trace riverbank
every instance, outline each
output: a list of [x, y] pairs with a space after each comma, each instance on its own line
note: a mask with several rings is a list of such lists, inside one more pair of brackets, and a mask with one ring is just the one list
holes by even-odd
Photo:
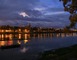
[[40, 56], [39, 60], [77, 60], [77, 45], [72, 45], [74, 46], [66, 47], [57, 49], [49, 50], [51, 51], [46, 51], [38, 55]]

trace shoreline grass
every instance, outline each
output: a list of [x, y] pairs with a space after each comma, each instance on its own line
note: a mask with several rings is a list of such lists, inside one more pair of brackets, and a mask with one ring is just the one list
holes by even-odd
[[72, 45], [74, 46], [66, 47], [57, 49], [49, 50], [51, 51], [46, 51], [40, 54], [39, 55], [39, 60], [77, 60], [77, 45]]

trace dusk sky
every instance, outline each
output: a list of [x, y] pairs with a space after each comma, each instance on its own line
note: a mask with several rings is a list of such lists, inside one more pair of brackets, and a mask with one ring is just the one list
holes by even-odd
[[23, 25], [27, 25], [29, 22], [32, 26], [36, 26], [49, 27], [63, 27], [67, 25], [68, 25], [69, 21], [69, 13], [65, 12], [64, 13], [62, 2], [61, 2], [58, 0], [0, 0], [0, 25], [18, 25], [16, 26]]

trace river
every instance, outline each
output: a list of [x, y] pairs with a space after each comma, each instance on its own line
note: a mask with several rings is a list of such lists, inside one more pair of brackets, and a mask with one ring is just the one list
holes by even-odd
[[37, 60], [38, 58], [39, 53], [43, 52], [44, 51], [55, 49], [59, 48], [66, 47], [76, 44], [77, 44], [77, 33], [65, 33], [67, 34], [63, 33], [47, 33], [49, 34], [46, 33], [44, 34], [0, 34], [0, 60]]

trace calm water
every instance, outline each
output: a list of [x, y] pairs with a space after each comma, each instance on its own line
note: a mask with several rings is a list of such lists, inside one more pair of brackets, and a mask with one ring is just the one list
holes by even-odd
[[[77, 44], [77, 33], [66, 33], [68, 34], [62, 33], [52, 33], [48, 34], [0, 34], [0, 60], [37, 60], [37, 57], [39, 53], [47, 50], [55, 49], [63, 47], [71, 46], [72, 45]], [[1, 48], [4, 47], [4, 49]], [[14, 47], [9, 47], [12, 46]], [[7, 48], [8, 46], [8, 50]]]

